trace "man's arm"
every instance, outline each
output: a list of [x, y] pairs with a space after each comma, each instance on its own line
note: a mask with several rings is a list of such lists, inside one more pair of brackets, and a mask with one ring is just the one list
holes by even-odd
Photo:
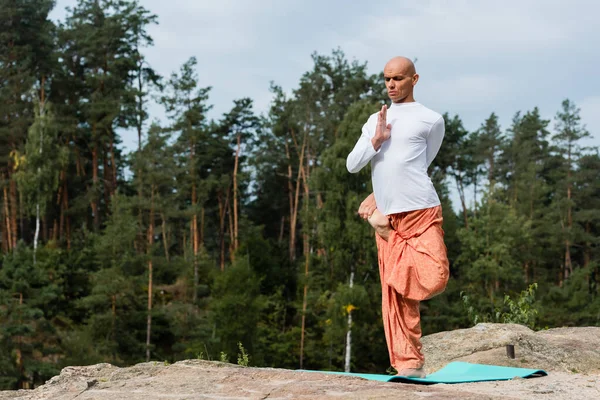
[[360, 171], [363, 167], [367, 165], [377, 152], [372, 145], [371, 140], [367, 131], [367, 127], [365, 125], [363, 128], [363, 132], [361, 135], [354, 148], [348, 156], [346, 164], [347, 168], [350, 173], [356, 173]]
[[445, 131], [444, 119], [441, 116], [432, 126], [426, 140], [426, 157], [427, 167], [429, 167], [432, 162], [437, 154], [441, 146], [444, 137]]
[[347, 158], [347, 168], [349, 172], [354, 173], [359, 172], [377, 153], [384, 142], [390, 138], [391, 134], [391, 124], [386, 125], [387, 106], [384, 105], [379, 113], [375, 131], [375, 135], [371, 136], [369, 129], [369, 121], [363, 127], [361, 136], [352, 151]]

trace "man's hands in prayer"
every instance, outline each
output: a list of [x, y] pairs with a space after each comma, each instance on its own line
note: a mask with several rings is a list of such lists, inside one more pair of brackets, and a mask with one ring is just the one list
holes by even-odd
[[375, 134], [371, 141], [374, 149], [378, 151], [383, 143], [391, 137], [391, 132], [392, 124], [386, 124], [387, 110], [387, 106], [383, 105], [381, 110], [379, 111]]
[[371, 216], [376, 209], [376, 204], [375, 200], [374, 195], [372, 192], [361, 204], [359, 208], [358, 213], [360, 217], [366, 220]]

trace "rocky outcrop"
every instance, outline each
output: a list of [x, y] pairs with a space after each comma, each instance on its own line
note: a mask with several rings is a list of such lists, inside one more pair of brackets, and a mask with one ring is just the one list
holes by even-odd
[[[462, 361], [474, 363], [490, 364], [526, 368], [544, 369], [550, 371], [600, 373], [600, 327], [556, 328], [536, 332], [522, 325], [481, 323], [472, 328], [438, 333], [423, 337], [423, 350], [426, 356], [426, 371], [431, 372], [437, 370], [452, 361]], [[507, 357], [506, 345], [514, 345], [515, 359]]]
[[[161, 363], [143, 363], [127, 368], [118, 368], [108, 364], [101, 364], [83, 367], [69, 367], [64, 369], [59, 376], [53, 378], [43, 386], [31, 391], [1, 392], [0, 399], [38, 400], [47, 399], [70, 400], [100, 400], [225, 399], [229, 400], [256, 399], [377, 399], [413, 399], [425, 396], [437, 399], [456, 399], [456, 391], [449, 392], [440, 388], [377, 382], [349, 377], [318, 373], [265, 368], [246, 368], [228, 364], [198, 360], [188, 360], [169, 365]], [[459, 397], [473, 400], [481, 398], [473, 394], [465, 393]]]
[[[433, 334], [422, 338], [429, 372], [440, 368], [452, 360], [541, 369], [551, 372], [549, 376], [531, 379], [517, 379], [509, 381], [427, 386], [369, 381], [354, 377], [268, 368], [245, 368], [230, 364], [197, 360], [188, 360], [169, 365], [162, 362], [143, 363], [122, 369], [109, 364], [63, 368], [60, 374], [34, 390], [8, 391], [0, 392], [0, 400], [44, 400], [48, 399], [79, 400], [237, 399], [517, 399], [557, 399], [561, 400], [586, 399], [600, 399], [600, 328], [561, 328], [535, 332], [523, 326], [506, 324], [479, 324], [473, 328]], [[515, 359], [507, 358], [506, 344], [515, 345]]]

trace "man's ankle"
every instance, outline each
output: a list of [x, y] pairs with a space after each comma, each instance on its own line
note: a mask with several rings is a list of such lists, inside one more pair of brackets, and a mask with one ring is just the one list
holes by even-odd
[[423, 367], [419, 368], [406, 368], [398, 370], [397, 376], [402, 376], [414, 378], [424, 378], [426, 377], [426, 373]]

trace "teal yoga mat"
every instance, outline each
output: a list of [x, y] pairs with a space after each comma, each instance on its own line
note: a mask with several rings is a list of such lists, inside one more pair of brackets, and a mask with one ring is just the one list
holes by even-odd
[[371, 374], [351, 373], [324, 371], [310, 371], [359, 377], [366, 379], [387, 382], [393, 382], [423, 384], [429, 384], [444, 383], [448, 384], [502, 380], [509, 380], [516, 377], [523, 378], [530, 378], [542, 376], [546, 376], [548, 374], [543, 370], [530, 369], [468, 363], [464, 362], [451, 362], [441, 369], [429, 375], [423, 379], [398, 376]]

